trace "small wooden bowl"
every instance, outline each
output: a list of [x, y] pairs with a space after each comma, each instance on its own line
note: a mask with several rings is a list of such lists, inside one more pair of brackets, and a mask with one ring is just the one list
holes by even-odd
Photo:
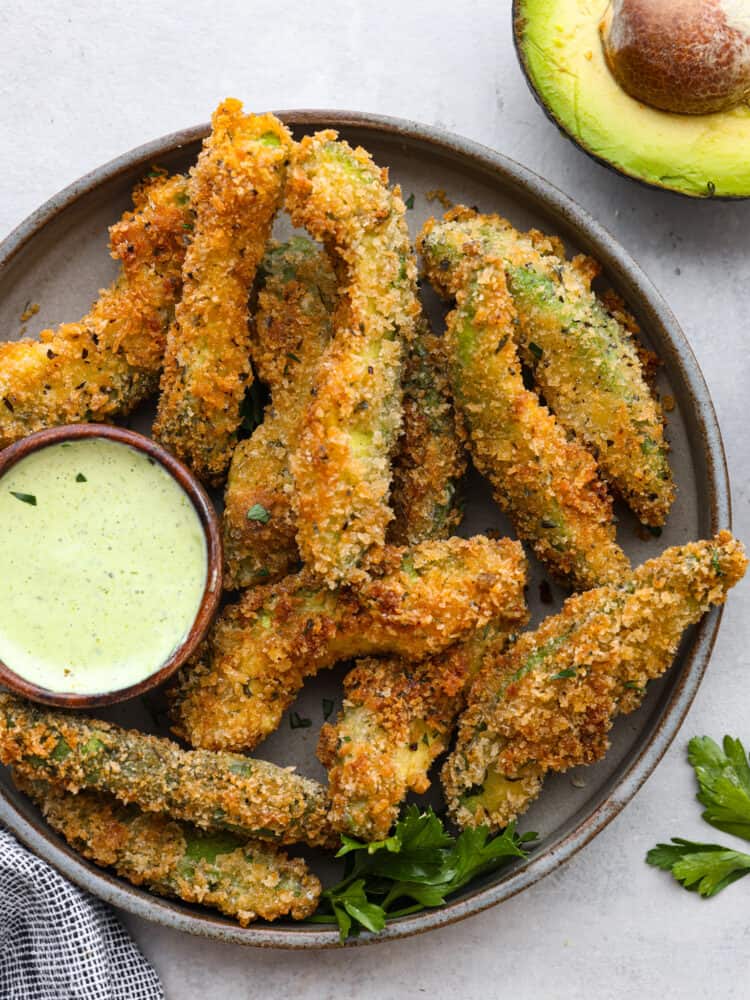
[[150, 438], [120, 427], [92, 423], [66, 425], [36, 432], [0, 451], [0, 478], [19, 461], [35, 451], [62, 442], [93, 438], [103, 438], [130, 446], [159, 462], [190, 498], [204, 530], [207, 549], [207, 571], [205, 587], [196, 617], [184, 641], [160, 668], [140, 682], [118, 690], [94, 694], [58, 693], [39, 686], [20, 676], [0, 660], [0, 684], [30, 699], [49, 705], [72, 708], [90, 708], [112, 704], [139, 696], [167, 680], [194, 652], [205, 636], [217, 610], [222, 595], [223, 557], [220, 528], [216, 511], [203, 488], [187, 467]]

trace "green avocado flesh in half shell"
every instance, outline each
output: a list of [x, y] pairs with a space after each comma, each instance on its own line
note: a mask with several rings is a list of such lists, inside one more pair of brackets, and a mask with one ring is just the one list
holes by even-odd
[[695, 115], [675, 114], [646, 106], [628, 95], [613, 77], [606, 62], [598, 28], [608, 5], [608, 0], [514, 0], [515, 39], [520, 58], [532, 88], [555, 123], [588, 153], [618, 171], [656, 187], [695, 197], [750, 198], [750, 107], [746, 102], [723, 112]]

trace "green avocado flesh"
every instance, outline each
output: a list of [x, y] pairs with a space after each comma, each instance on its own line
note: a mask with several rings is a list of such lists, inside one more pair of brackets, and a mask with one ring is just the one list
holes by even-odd
[[607, 8], [608, 0], [515, 0], [515, 29], [518, 48], [531, 84], [556, 123], [584, 149], [621, 172], [652, 185], [695, 197], [749, 197], [750, 189], [750, 107], [745, 103], [724, 112], [702, 115], [680, 115], [657, 110], [632, 99], [616, 82], [605, 61], [598, 26]]

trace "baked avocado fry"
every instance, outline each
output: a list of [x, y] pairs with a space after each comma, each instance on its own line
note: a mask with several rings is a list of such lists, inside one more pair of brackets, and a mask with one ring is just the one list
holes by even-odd
[[250, 377], [247, 299], [281, 198], [291, 139], [285, 127], [272, 115], [246, 115], [239, 100], [227, 99], [212, 116], [212, 131], [190, 176], [190, 196], [196, 212], [183, 268], [183, 294], [168, 336], [155, 436], [207, 483], [218, 485], [225, 477], [240, 425], [240, 407]]
[[598, 477], [594, 459], [578, 442], [568, 440], [564, 430], [533, 392], [525, 389], [513, 334], [517, 318], [506, 283], [502, 259], [484, 255], [477, 263], [472, 255], [460, 254], [449, 271], [441, 271], [438, 257], [431, 257], [430, 224], [420, 238], [426, 257], [429, 277], [438, 270], [442, 289], [456, 296], [456, 308], [447, 318], [445, 345], [455, 400], [468, 429], [470, 449], [478, 470], [491, 481], [497, 503], [509, 515], [519, 536], [530, 543], [539, 557], [560, 577], [570, 581], [578, 590], [621, 579], [631, 570], [627, 558], [616, 542], [610, 498]]
[[488, 622], [498, 618], [510, 629], [526, 615], [523, 593], [526, 565], [520, 544], [506, 540], [494, 541], [478, 536], [469, 540], [456, 538], [424, 543], [412, 549], [386, 547], [376, 576], [359, 588], [343, 587], [333, 591], [307, 570], [271, 585], [253, 588], [219, 617], [196, 660], [182, 671], [172, 694], [173, 731], [194, 746], [216, 749], [250, 749], [276, 729], [307, 677], [340, 660], [372, 654], [398, 654], [410, 660], [434, 655]]
[[490, 623], [444, 653], [416, 664], [400, 658], [369, 658], [360, 660], [344, 680], [344, 703], [335, 723], [322, 726], [317, 754], [329, 773], [330, 819], [336, 830], [366, 840], [386, 839], [408, 792], [423, 793], [430, 787], [428, 772], [435, 759], [448, 749], [456, 720], [464, 705], [467, 688], [489, 650], [498, 655], [508, 640], [508, 630]]
[[71, 794], [43, 781], [34, 780], [16, 772], [13, 779], [20, 790], [38, 804], [47, 822], [78, 852], [101, 866], [112, 867], [118, 874], [136, 886], [144, 885], [155, 893], [214, 908], [245, 926], [259, 918], [271, 921], [288, 915], [296, 920], [303, 919], [315, 911], [322, 887], [301, 859], [293, 859], [264, 842], [248, 840], [228, 832], [209, 832], [159, 813], [145, 813], [133, 805], [124, 805], [112, 796], [90, 791]]
[[294, 150], [285, 200], [295, 225], [305, 226], [317, 240], [323, 241], [340, 268], [342, 304], [337, 313], [334, 336], [318, 367], [301, 433], [291, 457], [298, 524], [297, 537], [303, 561], [330, 586], [367, 578], [366, 558], [382, 549], [390, 519], [391, 458], [401, 423], [402, 342], [411, 342], [420, 307], [416, 295], [416, 266], [410, 244], [400, 190], [387, 185], [387, 171], [378, 168], [364, 149], [352, 149], [331, 130], [305, 137]]
[[258, 272], [256, 304], [250, 326], [250, 355], [256, 376], [267, 385], [272, 396], [295, 385], [301, 369], [315, 367], [333, 332], [332, 315], [338, 300], [338, 280], [328, 255], [315, 241], [303, 236], [293, 236], [285, 242], [272, 241], [268, 244]]
[[332, 316], [337, 294], [336, 279], [326, 254], [310, 240], [296, 236], [285, 244], [272, 244], [267, 250], [260, 269], [262, 280], [255, 314], [251, 327], [251, 356], [256, 375], [270, 387], [271, 399], [262, 422], [249, 439], [240, 442], [234, 452], [228, 478], [223, 517], [223, 535], [226, 571], [225, 584], [228, 589], [242, 588], [277, 579], [289, 573], [299, 560], [292, 502], [293, 483], [289, 466], [289, 454], [296, 441], [318, 361], [332, 333]]
[[[371, 839], [385, 837], [408, 790], [423, 791], [429, 786], [427, 774], [433, 760], [447, 747], [471, 665], [479, 661], [479, 647], [496, 631], [490, 622], [475, 635], [442, 655], [416, 664], [398, 657], [362, 659], [344, 680], [345, 702], [336, 724], [323, 726], [317, 754], [329, 771], [329, 788], [332, 793], [332, 818], [338, 830]], [[446, 538], [461, 516], [456, 487], [466, 467], [462, 435], [452, 406], [441, 343], [431, 333], [425, 320], [421, 318], [404, 367], [404, 428], [395, 460], [392, 502], [395, 518], [389, 527], [389, 540], [413, 546], [425, 540]]]
[[614, 486], [645, 525], [661, 526], [665, 521], [675, 493], [663, 430], [663, 416], [645, 378], [637, 344], [621, 318], [609, 311], [590, 287], [599, 270], [597, 262], [581, 255], [567, 262], [561, 242], [536, 232], [520, 233], [497, 215], [481, 215], [464, 207], [450, 211], [441, 222], [429, 220], [420, 239], [431, 281], [449, 295], [455, 283], [452, 272], [461, 269], [467, 255], [478, 265], [484, 257], [502, 258], [518, 321], [512, 333], [549, 407], [564, 427], [572, 431], [596, 456], [603, 476]]
[[[271, 245], [261, 266], [262, 284], [251, 329], [251, 357], [256, 375], [271, 388], [271, 402], [260, 425], [248, 440], [239, 443], [233, 456], [228, 479], [223, 520], [227, 589], [235, 589], [279, 579], [299, 562], [288, 455], [299, 431], [320, 356], [330, 339], [337, 292], [336, 279], [326, 254], [311, 240], [294, 236], [288, 243]], [[403, 427], [393, 465], [392, 507], [395, 515], [388, 529], [389, 544], [413, 545], [429, 537], [447, 537], [460, 518], [457, 487], [465, 468], [464, 450], [451, 401], [440, 343], [422, 317], [403, 369]]]
[[10, 694], [0, 693], [0, 760], [29, 778], [49, 781], [72, 792], [87, 788], [110, 793], [126, 804], [133, 802], [146, 812], [162, 812], [206, 829], [229, 830], [245, 837], [288, 843], [326, 844], [330, 842], [326, 792], [320, 784], [274, 764], [237, 755], [183, 750], [174, 742], [71, 713], [36, 706]]
[[465, 435], [454, 411], [441, 340], [432, 334], [425, 318], [417, 320], [415, 337], [407, 352], [403, 372], [403, 430], [394, 459], [391, 502], [394, 518], [388, 528], [387, 538], [390, 544], [413, 546], [429, 538], [447, 538], [461, 521], [462, 511], [458, 491], [460, 481], [466, 469]]
[[643, 699], [647, 683], [663, 674], [670, 666], [684, 630], [713, 606], [723, 604], [729, 589], [743, 577], [747, 563], [742, 545], [725, 530], [712, 539], [671, 548], [636, 569], [631, 580], [618, 587], [607, 586], [570, 597], [559, 614], [545, 620], [536, 631], [523, 634], [503, 656], [487, 658], [470, 690], [467, 709], [460, 721], [457, 745], [443, 768], [443, 784], [450, 815], [462, 826], [483, 825], [501, 829], [525, 810], [538, 794], [546, 771], [562, 771], [600, 759], [609, 747], [608, 734], [616, 715], [636, 710]]
[[113, 285], [100, 292], [89, 313], [81, 320], [42, 331], [38, 339], [0, 343], [0, 450], [30, 433], [52, 426], [86, 421], [109, 422], [126, 415], [157, 390], [168, 330], [181, 289], [181, 270], [184, 257], [184, 227], [191, 217], [186, 177], [159, 175], [134, 189], [134, 208], [110, 229], [110, 253], [120, 264], [120, 273]]

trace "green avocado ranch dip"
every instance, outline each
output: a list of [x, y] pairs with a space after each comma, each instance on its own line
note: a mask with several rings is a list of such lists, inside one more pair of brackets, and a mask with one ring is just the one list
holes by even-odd
[[161, 464], [130, 446], [103, 438], [89, 438], [46, 446], [22, 458], [0, 478], [0, 661], [25, 680], [56, 693], [97, 694], [120, 690], [142, 681], [159, 669], [186, 638], [199, 609], [207, 578], [208, 560], [203, 526], [189, 497]]

